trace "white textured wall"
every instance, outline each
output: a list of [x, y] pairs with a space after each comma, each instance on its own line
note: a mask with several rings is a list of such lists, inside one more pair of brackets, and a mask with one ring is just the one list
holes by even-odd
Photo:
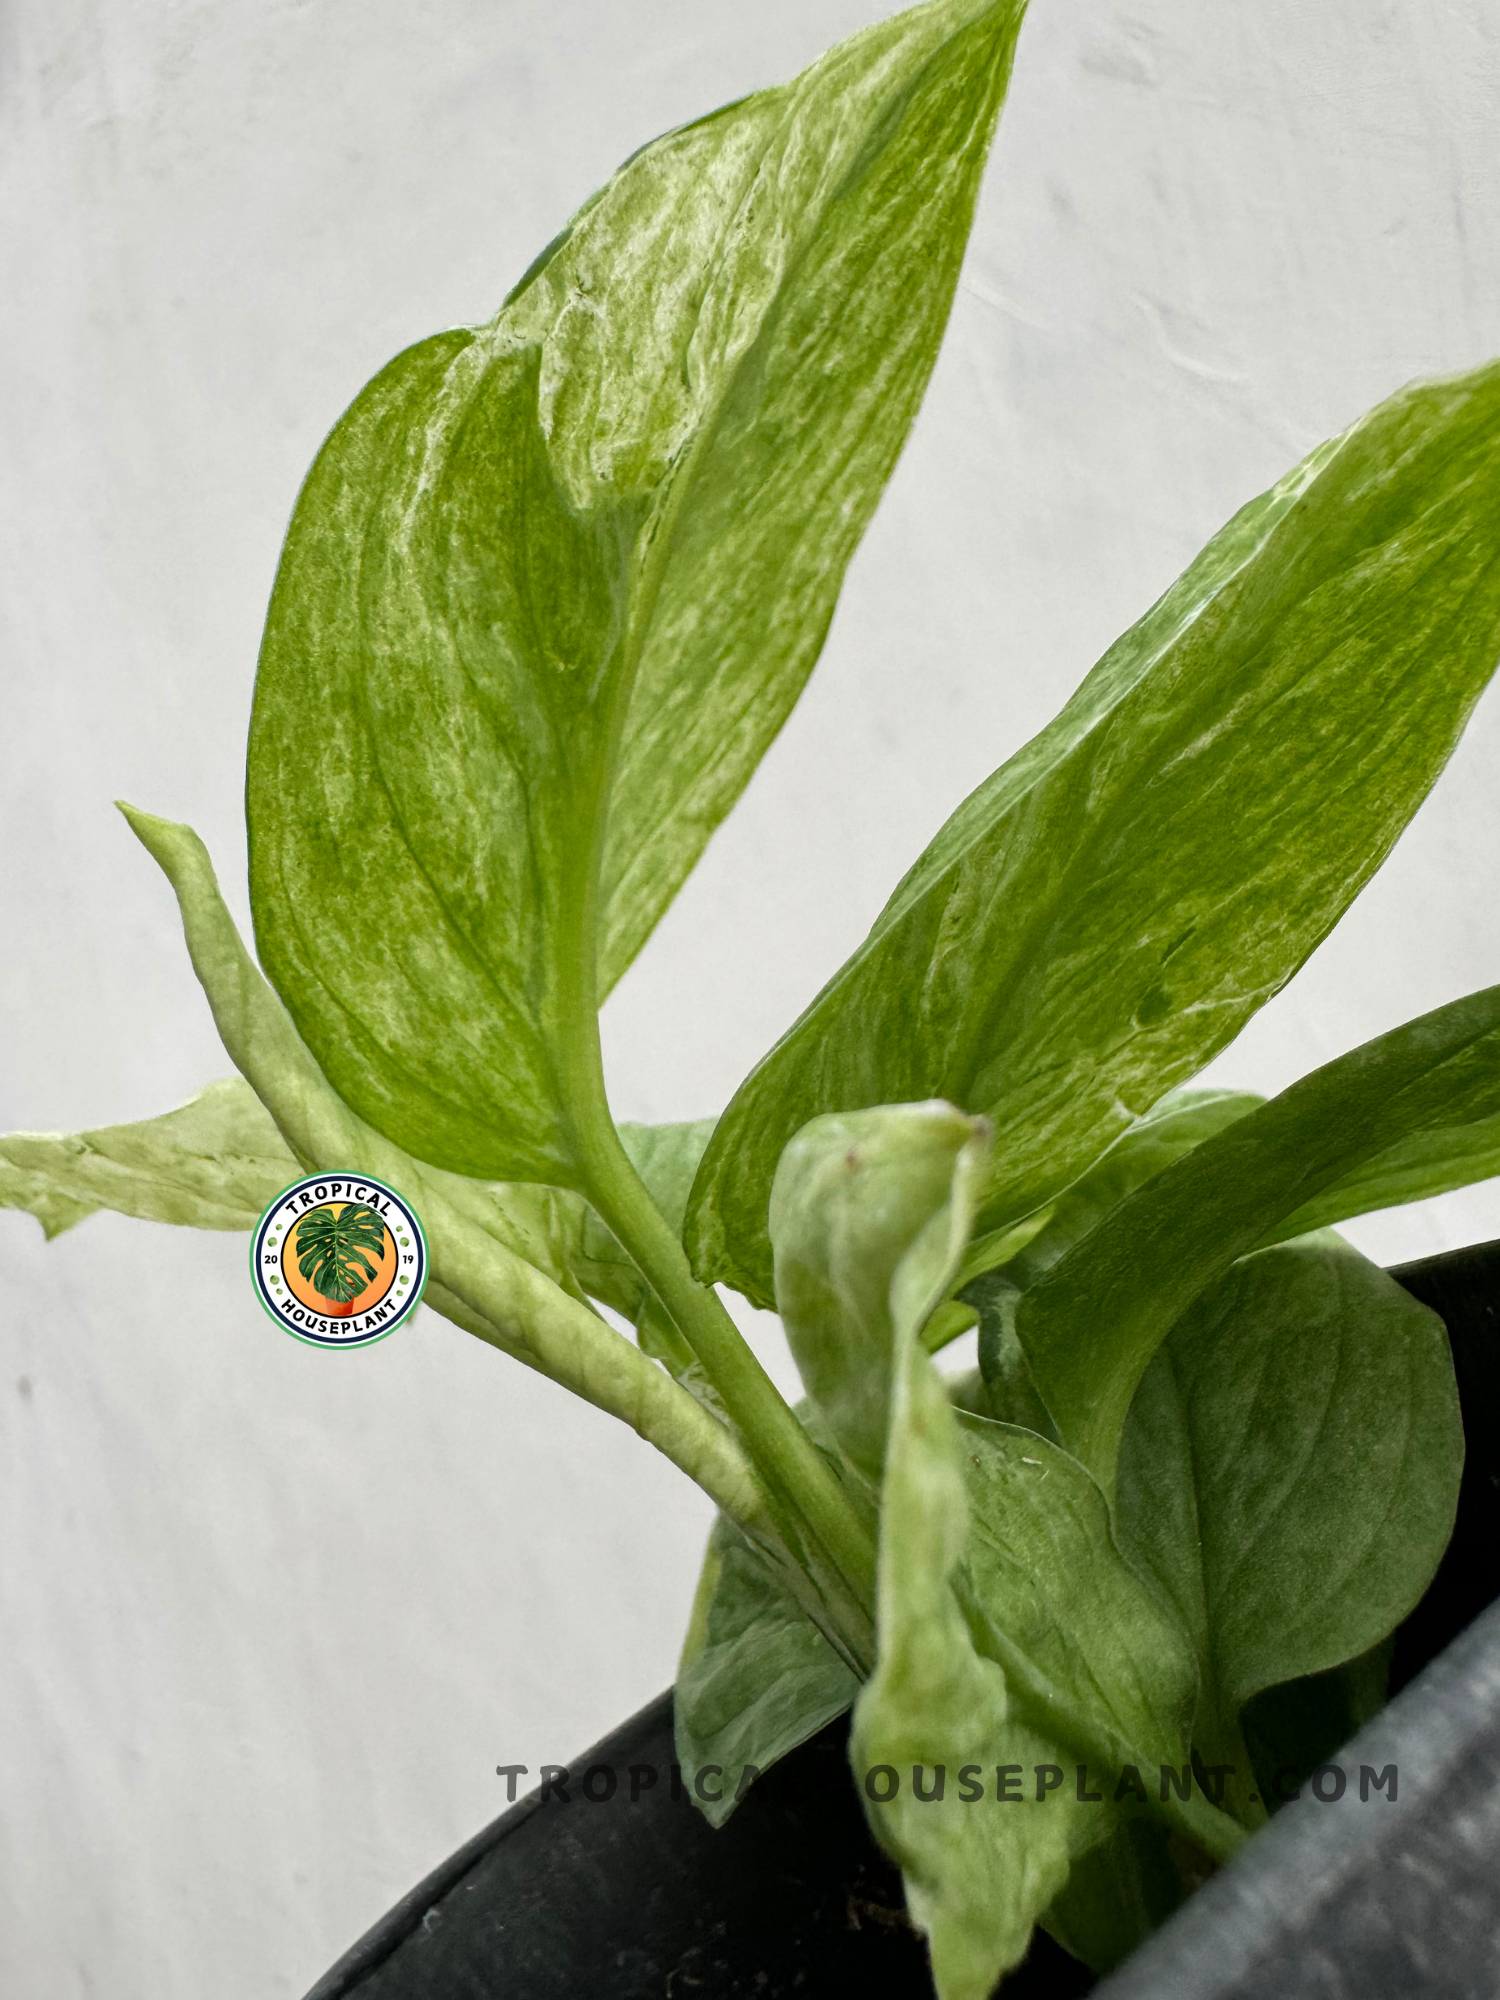
[[[794, 69], [876, 12], [874, 0], [115, 0], [7, 0], [0, 8], [0, 422], [3, 426], [3, 1082], [0, 1127], [72, 1128], [166, 1109], [224, 1068], [160, 879], [108, 805], [119, 794], [198, 826], [241, 907], [240, 760], [260, 617], [291, 498], [320, 437], [357, 387], [400, 346], [446, 324], [484, 316], [576, 203], [648, 135]], [[669, 1679], [706, 1510], [676, 1474], [630, 1436], [431, 1317], [367, 1354], [326, 1356], [277, 1336], [247, 1292], [243, 1243], [97, 1218], [48, 1249], [29, 1218], [0, 1214], [3, 1647], [0, 1668], [0, 1989], [19, 2000], [250, 2000], [298, 1993], [399, 1891], [498, 1808], [497, 1762], [566, 1757]], [[861, 557], [807, 701], [606, 1018], [619, 1112], [653, 1118], [709, 1112], [860, 936], [896, 876], [961, 795], [1029, 734], [1238, 503], [1400, 381], [1500, 352], [1500, 17], [1486, 0], [1036, 0], [951, 333], [923, 420]], [[1492, 701], [1379, 884], [1218, 1073], [1266, 1088], [1417, 1011], [1500, 977], [1500, 708]], [[1497, 1186], [1352, 1231], [1387, 1260], [1500, 1233]]]

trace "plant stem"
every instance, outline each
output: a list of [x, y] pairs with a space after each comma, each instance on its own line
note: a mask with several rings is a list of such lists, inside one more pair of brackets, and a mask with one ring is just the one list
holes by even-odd
[[1216, 1767], [1228, 1774], [1225, 1790], [1225, 1808], [1238, 1823], [1253, 1831], [1269, 1819], [1269, 1809], [1257, 1790], [1253, 1763], [1235, 1711], [1226, 1707], [1215, 1688], [1195, 1720], [1193, 1732], [1195, 1757], [1208, 1769]]
[[640, 1181], [607, 1115], [589, 1131], [585, 1148], [589, 1199], [635, 1260], [691, 1348], [730, 1415], [778, 1513], [790, 1515], [814, 1541], [853, 1599], [839, 1622], [844, 1627], [855, 1609], [865, 1630], [843, 1633], [859, 1655], [868, 1660], [874, 1588], [874, 1544], [843, 1486], [775, 1386], [714, 1291], [695, 1281], [681, 1245]]
[[1173, 1795], [1167, 1803], [1157, 1808], [1162, 1819], [1189, 1838], [1216, 1862], [1223, 1863], [1235, 1853], [1248, 1836], [1247, 1829], [1227, 1812], [1194, 1791], [1186, 1801]]
[[[555, 1021], [556, 1098], [564, 1114], [581, 1190], [636, 1263], [702, 1368], [740, 1437], [788, 1553], [807, 1576], [825, 1608], [837, 1649], [867, 1671], [874, 1658], [875, 1551], [873, 1538], [834, 1471], [785, 1402], [714, 1291], [697, 1283], [678, 1237], [658, 1210], [619, 1139], [609, 1106], [599, 1038], [596, 944], [605, 814], [599, 813], [590, 856], [560, 888], [555, 922], [564, 947], [560, 954], [561, 998]], [[617, 690], [604, 771], [616, 753], [625, 710]], [[644, 601], [654, 601], [666, 539], [659, 533]], [[610, 787], [601, 779], [597, 796], [607, 800]], [[629, 689], [634, 665], [618, 685]]]

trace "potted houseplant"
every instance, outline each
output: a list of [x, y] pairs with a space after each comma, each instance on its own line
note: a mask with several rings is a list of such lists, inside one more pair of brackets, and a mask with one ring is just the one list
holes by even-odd
[[[676, 1719], [683, 1769], [713, 1815], [856, 1696], [853, 1765], [949, 1995], [982, 1993], [1024, 1953], [1036, 1919], [1104, 1967], [1266, 1817], [1245, 1720], [1258, 1694], [1331, 1671], [1368, 1695], [1379, 1648], [1431, 1579], [1452, 1527], [1463, 1448], [1442, 1326], [1327, 1229], [1350, 1216], [1491, 1174], [1500, 1110], [1494, 994], [1473, 994], [1336, 1059], [1272, 1100], [1185, 1087], [1324, 936], [1428, 791], [1493, 668], [1498, 639], [1493, 370], [1400, 391], [1246, 507], [1104, 660], [1063, 716], [967, 801], [901, 885], [875, 931], [713, 1123], [616, 1130], [602, 1086], [596, 1005], [660, 916], [794, 701], [935, 359], [1021, 17], [1018, 7], [940, 0], [844, 44], [804, 76], [647, 147], [547, 251], [489, 325], [410, 348], [360, 396], [321, 454], [297, 507], [266, 629], [248, 762], [252, 898], [264, 980], [244, 951], [195, 836], [131, 807], [126, 816], [176, 889], [193, 961], [240, 1077], [148, 1127], [8, 1147], [10, 1198], [56, 1228], [98, 1205], [219, 1226], [298, 1176], [376, 1175], [421, 1214], [432, 1248], [428, 1301], [464, 1328], [625, 1419], [698, 1481], [722, 1510], [686, 1648]], [[788, 1410], [708, 1286], [715, 1279], [783, 1313], [811, 1402]], [[929, 1358], [977, 1322], [980, 1369], [947, 1388]], [[1310, 1463], [1294, 1508], [1265, 1510], [1265, 1492]], [[1283, 1385], [1273, 1422], [1245, 1403], [1251, 1382]], [[589, 1301], [635, 1322], [628, 1342]]]

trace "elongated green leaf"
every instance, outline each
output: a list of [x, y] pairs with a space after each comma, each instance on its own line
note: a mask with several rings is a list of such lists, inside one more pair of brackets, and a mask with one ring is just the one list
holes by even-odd
[[756, 1777], [850, 1706], [859, 1682], [805, 1613], [772, 1564], [722, 1515], [713, 1528], [673, 1695], [677, 1757], [695, 1801], [713, 1826], [723, 1825]]
[[770, 1210], [778, 1306], [804, 1385], [848, 1460], [877, 1484], [885, 1452], [893, 1361], [890, 1291], [898, 1267], [931, 1219], [947, 1203], [954, 1173], [955, 1133], [961, 1142], [968, 1128], [949, 1105], [936, 1103], [893, 1107], [817, 1120], [788, 1144], [777, 1172]]
[[[977, 1642], [1004, 1670], [1013, 1707], [1054, 1746], [1054, 1757], [1093, 1775], [1093, 1830], [1075, 1841], [1074, 1854], [1110, 1841], [1115, 1855], [1089, 1874], [1058, 1917], [1058, 1927], [1082, 1937], [1087, 1917], [1096, 1935], [1080, 1954], [1101, 1968], [1117, 1955], [1105, 1939], [1120, 1941], [1140, 1914], [1140, 1900], [1119, 1897], [1156, 1848], [1122, 1832], [1122, 1816], [1164, 1809], [1166, 1767], [1181, 1775], [1187, 1765], [1199, 1670], [1191, 1638], [1167, 1601], [1126, 1563], [1115, 1544], [1105, 1497], [1085, 1469], [1049, 1440], [1020, 1427], [970, 1414], [959, 1418], [971, 1512], [964, 1595], [983, 1621]], [[1209, 1853], [1223, 1859], [1242, 1836], [1191, 1783], [1188, 1797], [1166, 1807], [1176, 1827]], [[1135, 1883], [1141, 1898], [1156, 1894], [1144, 1877]]]
[[1287, 1240], [1375, 1210], [1430, 1198], [1500, 1174], [1500, 1114], [1462, 1124], [1418, 1130], [1334, 1183], [1277, 1226], [1271, 1241]]
[[50, 1239], [101, 1208], [148, 1220], [216, 1230], [249, 1230], [281, 1189], [297, 1176], [300, 1167], [269, 1114], [242, 1078], [213, 1082], [181, 1108], [153, 1119], [69, 1135], [16, 1133], [0, 1137], [0, 1206], [30, 1210]]
[[[1084, 1759], [1089, 1789], [1100, 1792], [1070, 1833], [1070, 1854], [1090, 1838], [1100, 1841], [1046, 1913], [1047, 1928], [1099, 1971], [1116, 1962], [1181, 1899], [1181, 1886], [1165, 1847], [1165, 1829], [1115, 1809], [1127, 1764], [1156, 1797], [1163, 1761], [1180, 1772], [1188, 1760], [1184, 1732], [1195, 1693], [1195, 1655], [1185, 1635], [1114, 1551], [1101, 1494], [1074, 1463], [1028, 1436], [994, 1424], [968, 1423], [961, 1430], [970, 1509], [969, 1593], [1007, 1638], [986, 1631], [985, 1646], [1016, 1669], [1007, 1691], [1031, 1716], [1050, 1715], [1057, 1725], [1035, 1737], [1006, 1736], [1007, 1789], [1035, 1795], [1035, 1766], [1066, 1771], [1067, 1788], [1077, 1806], [1076, 1766]], [[754, 1778], [849, 1705], [858, 1686], [764, 1559], [722, 1519], [713, 1532], [675, 1691], [678, 1757], [690, 1788], [703, 1772], [702, 1810], [715, 1826], [727, 1819]], [[967, 1759], [946, 1767], [949, 1786], [966, 1760], [970, 1786], [982, 1777], [987, 1810], [995, 1810], [993, 1773]], [[1073, 1809], [1060, 1793], [1044, 1801], [1059, 1822]]]
[[1438, 1130], [1500, 1113], [1500, 986], [1442, 1007], [1333, 1061], [1211, 1138], [1128, 1197], [1024, 1296], [1015, 1323], [1035, 1383], [1064, 1441], [1112, 1493], [1120, 1431], [1150, 1356], [1194, 1299], [1290, 1216], [1305, 1211], [1323, 1189], [1417, 1133]]
[[[856, 1780], [864, 1786], [874, 1833], [902, 1867], [909, 1913], [927, 1936], [938, 2000], [988, 2000], [998, 1977], [1024, 1957], [1038, 1917], [1065, 1887], [1074, 1859], [1109, 1832], [1110, 1812], [1066, 1787], [1038, 1795], [1033, 1788], [1067, 1774], [1057, 1746], [1010, 1711], [1001, 1669], [974, 1648], [961, 1615], [940, 1576], [936, 1585], [915, 1585], [886, 1668], [856, 1703], [852, 1748]], [[934, 1533], [902, 1537], [903, 1554], [929, 1562], [951, 1552], [953, 1539]], [[934, 1496], [925, 1487], [920, 1495], [902, 1478], [894, 1503], [930, 1515]], [[1009, 1788], [1003, 1801], [995, 1796], [1001, 1777]], [[964, 1796], [963, 1780], [984, 1790]]]
[[1430, 1581], [1453, 1530], [1464, 1442], [1451, 1360], [1443, 1324], [1382, 1271], [1334, 1236], [1273, 1248], [1244, 1259], [1177, 1324], [1147, 1371], [1131, 1410], [1121, 1454], [1117, 1520], [1123, 1548], [1166, 1594], [1199, 1649], [1202, 1689], [1193, 1740], [1209, 1762], [1227, 1742], [1240, 1754], [1236, 1718], [1261, 1689], [1326, 1670], [1366, 1653], [1412, 1608]]
[[580, 1149], [569, 1107], [592, 1083], [592, 1009], [647, 936], [791, 708], [819, 651], [845, 568], [907, 435], [945, 324], [1022, 11], [1022, 0], [933, 0], [840, 46], [793, 84], [753, 96], [642, 150], [579, 214], [486, 328], [441, 334], [401, 355], [361, 395], [325, 445], [298, 503], [273, 595], [257, 683], [248, 778], [252, 898], [262, 959], [307, 1042], [346, 1101], [417, 1156], [480, 1177], [581, 1184]]
[[1294, 972], [1374, 871], [1444, 765], [1500, 651], [1500, 365], [1401, 391], [1234, 518], [1164, 598], [1107, 654], [1057, 719], [962, 805], [897, 891], [860, 949], [742, 1087], [721, 1120], [698, 1178], [687, 1228], [698, 1270], [767, 1303], [772, 1283], [765, 1214], [775, 1163], [790, 1134], [815, 1114], [938, 1095], [991, 1116], [1000, 1139], [979, 1227], [988, 1231], [1031, 1212], [1073, 1181], [1135, 1117], [1200, 1068]]
[[[1174, 1091], [1133, 1127], [1070, 1189], [1023, 1224], [976, 1238], [969, 1247], [955, 1285], [957, 1300], [974, 1308], [967, 1317], [953, 1304], [934, 1317], [924, 1337], [931, 1352], [964, 1331], [976, 1314], [988, 1332], [991, 1380], [1018, 1350], [1011, 1329], [1021, 1290], [1036, 1282], [1118, 1202], [1197, 1144], [1265, 1101], [1257, 1094], [1219, 1090]], [[1500, 1174], [1500, 1116], [1417, 1132], [1337, 1181], [1268, 1233], [1264, 1245], [1286, 1241], [1370, 1211], [1430, 1198]], [[1047, 1431], [1051, 1420], [1031, 1412], [1029, 1426]]]
[[[855, 1706], [850, 1752], [874, 1832], [903, 1868], [909, 1911], [928, 1939], [938, 2000], [987, 2000], [1000, 1973], [1023, 1956], [1036, 1918], [1066, 1882], [1070, 1856], [1105, 1828], [1065, 1794], [1040, 1801], [1024, 1794], [1012, 1804], [966, 1799], [958, 1780], [1005, 1765], [1056, 1765], [1055, 1747], [1014, 1717], [1002, 1668], [979, 1652], [954, 1589], [970, 1531], [958, 1425], [939, 1377], [917, 1336], [924, 1317], [940, 1300], [962, 1256], [981, 1162], [962, 1118], [951, 1112], [951, 1191], [898, 1265], [888, 1294], [894, 1360], [878, 1566], [878, 1661]], [[919, 1177], [925, 1184], [933, 1134], [908, 1121], [917, 1140]]]

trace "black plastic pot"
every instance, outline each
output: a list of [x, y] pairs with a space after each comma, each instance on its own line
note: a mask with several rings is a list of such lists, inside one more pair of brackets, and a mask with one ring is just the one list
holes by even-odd
[[[862, 2000], [930, 1997], [925, 1948], [904, 1920], [899, 1875], [871, 1842], [847, 1771], [844, 1721], [830, 1726], [757, 1783], [724, 1829], [712, 1832], [674, 1778], [670, 1695], [664, 1695], [570, 1767], [566, 1799], [534, 1793], [469, 1842], [390, 1911], [314, 1988], [306, 2000], [694, 2000], [859, 1994]], [[1500, 1242], [1401, 1267], [1394, 1275], [1447, 1322], [1465, 1416], [1468, 1452], [1455, 1536], [1431, 1589], [1397, 1635], [1390, 1704], [1337, 1758], [1345, 1773], [1398, 1767], [1397, 1796], [1360, 1799], [1352, 1777], [1337, 1802], [1306, 1795], [1283, 1812], [1110, 1979], [1100, 1984], [1040, 1932], [1026, 1963], [1005, 1983], [1005, 2000], [1066, 2000], [1094, 1989], [1102, 2000], [1298, 2000], [1316, 1995], [1484, 2000], [1500, 1993], [1500, 1604], [1500, 1494]]]

